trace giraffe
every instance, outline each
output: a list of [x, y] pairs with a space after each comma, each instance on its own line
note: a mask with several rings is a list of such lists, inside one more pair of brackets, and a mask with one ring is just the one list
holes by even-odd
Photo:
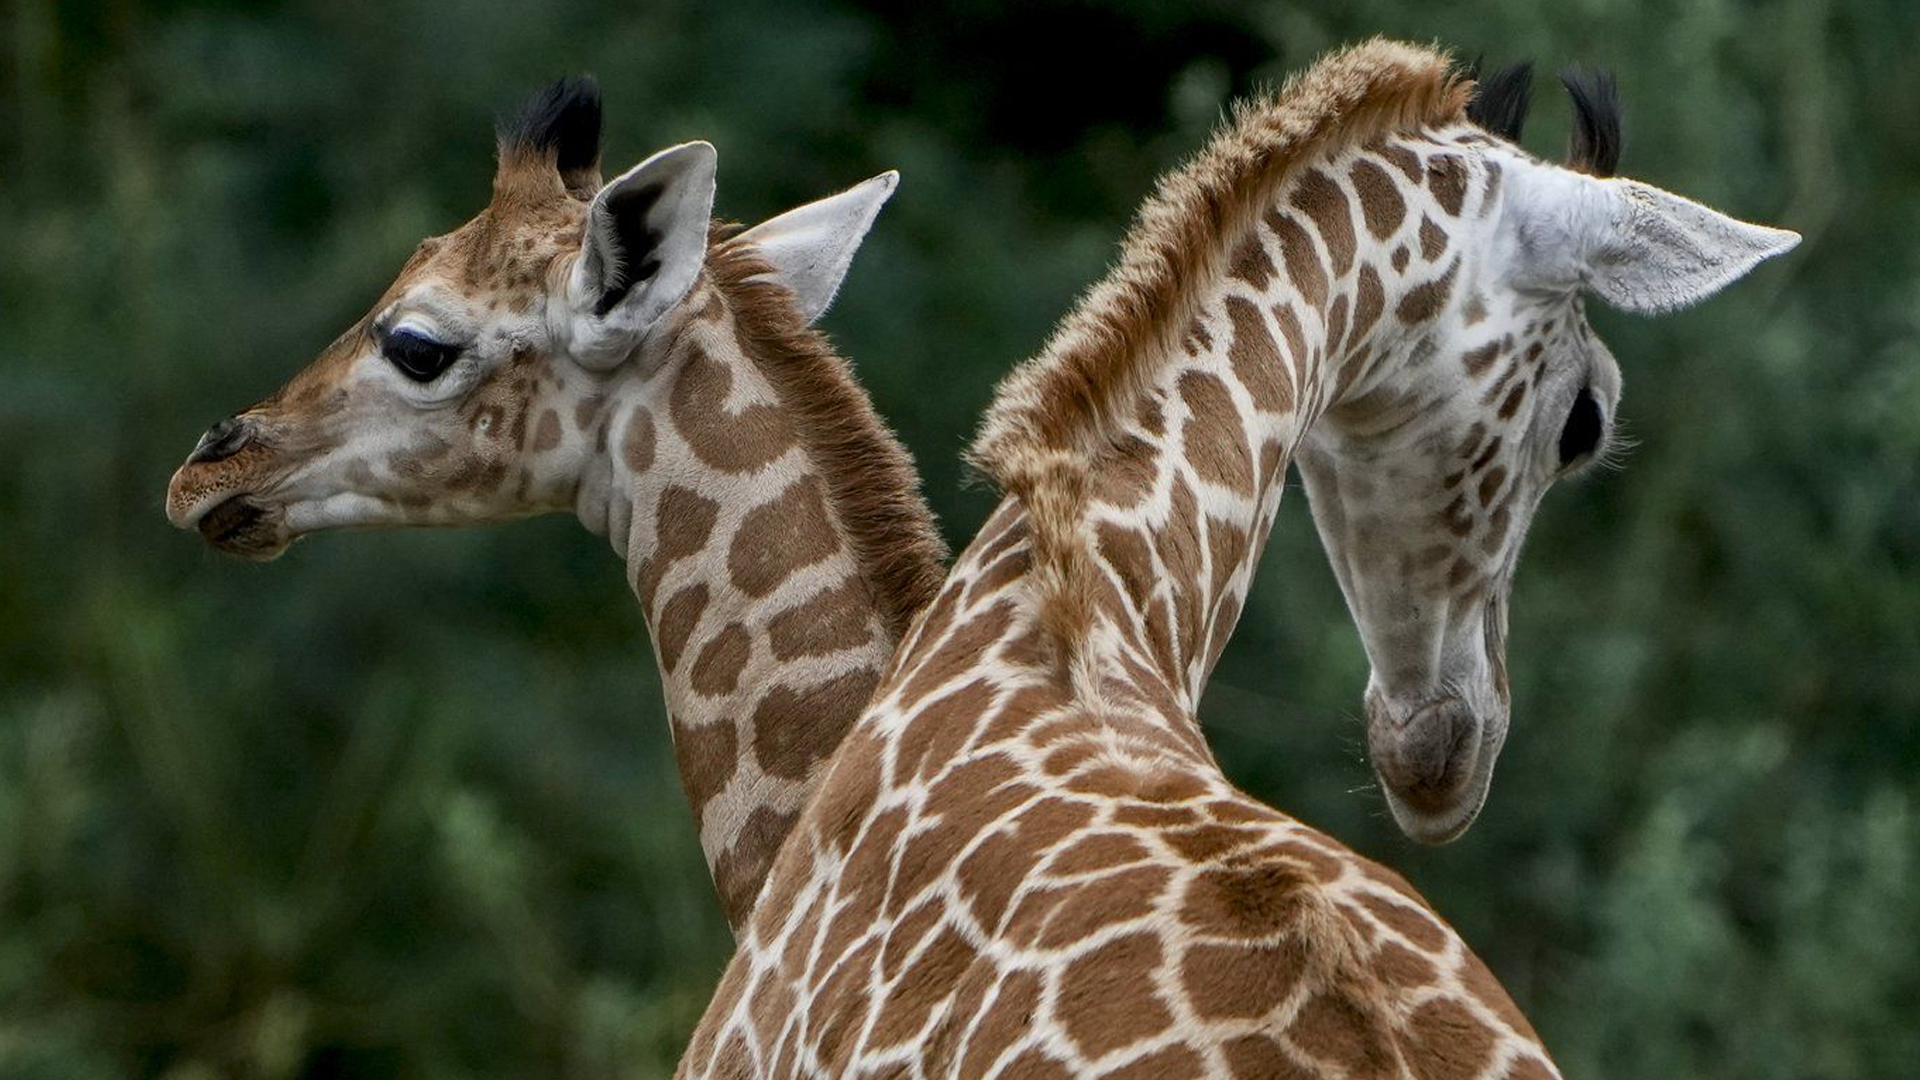
[[600, 97], [591, 80], [560, 81], [539, 96], [500, 134], [499, 163], [488, 208], [456, 231], [421, 243], [377, 305], [276, 394], [210, 429], [168, 485], [169, 519], [232, 555], [268, 560], [305, 533], [345, 527], [460, 524], [569, 509], [618, 551], [651, 630], [681, 775], [712, 876], [731, 924], [740, 925], [817, 772], [868, 697], [908, 620], [939, 586], [945, 557], [908, 456], [813, 322], [826, 310], [866, 231], [897, 182], [891, 172], [742, 232], [710, 226], [716, 154], [705, 142], [665, 149], [603, 186], [599, 173]]
[[[1569, 167], [1537, 160], [1488, 127], [1517, 115], [1511, 98], [1469, 105], [1474, 85], [1432, 49], [1375, 40], [1323, 58], [1276, 95], [1250, 103], [1143, 207], [1114, 269], [1070, 314], [1043, 351], [1001, 383], [971, 456], [1007, 493], [915, 624], [803, 810], [679, 1068], [681, 1077], [1091, 1078], [1298, 1077], [1540, 1078], [1558, 1075], [1538, 1037], [1485, 966], [1402, 878], [1232, 787], [1210, 755], [1193, 713], [1274, 516], [1288, 462], [1303, 460], [1316, 515], [1376, 666], [1374, 752], [1387, 781], [1430, 765], [1422, 731], [1498, 699], [1501, 601], [1525, 521], [1549, 481], [1603, 451], [1618, 373], [1581, 314], [1582, 293], [1638, 311], [1698, 301], [1793, 240], [1609, 173], [1618, 130], [1600, 82], [1575, 80], [1586, 133]], [[1419, 679], [1440, 699], [1439, 716], [1396, 714]], [[1439, 757], [1480, 752], [1469, 741], [1438, 746]]]

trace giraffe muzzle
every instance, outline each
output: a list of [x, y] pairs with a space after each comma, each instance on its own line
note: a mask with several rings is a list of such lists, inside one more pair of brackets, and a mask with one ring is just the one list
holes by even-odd
[[1403, 713], [1377, 701], [1369, 701], [1368, 744], [1370, 758], [1397, 824], [1410, 839], [1427, 844], [1445, 843], [1459, 836], [1473, 821], [1483, 805], [1504, 726], [1480, 714], [1466, 701], [1456, 698], [1433, 702]]

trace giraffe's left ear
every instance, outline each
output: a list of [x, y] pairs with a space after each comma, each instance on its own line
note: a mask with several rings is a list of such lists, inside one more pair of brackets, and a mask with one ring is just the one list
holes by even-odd
[[789, 210], [742, 233], [738, 241], [754, 245], [759, 255], [773, 267], [771, 278], [792, 290], [805, 321], [811, 324], [827, 311], [867, 231], [898, 184], [899, 174], [890, 170], [835, 195]]
[[603, 370], [621, 363], [637, 348], [649, 329], [688, 294], [704, 264], [715, 184], [716, 152], [708, 142], [692, 142], [661, 151], [598, 190], [587, 213], [581, 249], [567, 281], [573, 355], [583, 366]]
[[1795, 232], [1742, 222], [1691, 200], [1638, 181], [1590, 176], [1551, 166], [1532, 164], [1514, 168], [1502, 230], [1515, 243], [1514, 260], [1523, 284], [1586, 289], [1613, 306], [1638, 313], [1656, 313], [1682, 308], [1703, 300], [1747, 274], [1762, 261], [1791, 250], [1802, 238]]

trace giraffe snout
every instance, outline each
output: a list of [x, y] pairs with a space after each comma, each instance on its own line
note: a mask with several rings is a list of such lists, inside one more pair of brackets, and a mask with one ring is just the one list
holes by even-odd
[[1457, 837], [1474, 820], [1484, 800], [1503, 724], [1491, 722], [1464, 699], [1450, 698], [1409, 710], [1398, 710], [1377, 699], [1369, 701], [1368, 752], [1396, 822], [1410, 838], [1423, 843], [1442, 843]]

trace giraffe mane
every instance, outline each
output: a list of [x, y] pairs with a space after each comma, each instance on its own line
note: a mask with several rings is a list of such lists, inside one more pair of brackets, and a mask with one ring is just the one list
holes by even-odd
[[893, 431], [881, 419], [848, 365], [820, 331], [806, 324], [789, 290], [766, 276], [773, 270], [750, 241], [739, 240], [739, 226], [716, 223], [705, 268], [735, 320], [742, 344], [794, 420], [799, 437], [820, 468], [830, 502], [867, 581], [871, 583], [885, 626], [898, 641], [912, 619], [931, 601], [945, 579], [947, 551], [925, 501], [912, 459]]
[[[1039, 353], [1002, 379], [968, 455], [968, 461], [1005, 491], [1021, 499], [1031, 520], [1032, 575], [1039, 592], [1039, 614], [1064, 665], [1074, 669], [1100, 587], [1079, 535], [1090, 467], [1118, 436], [1207, 291], [1223, 275], [1230, 253], [1296, 166], [1326, 153], [1405, 130], [1463, 122], [1473, 85], [1438, 49], [1375, 38], [1327, 55], [1274, 91], [1237, 104], [1232, 117], [1185, 166], [1164, 175], [1123, 239], [1118, 261], [1105, 277], [1086, 292]], [[1074, 678], [1083, 690], [1099, 685], [1096, 679]]]

